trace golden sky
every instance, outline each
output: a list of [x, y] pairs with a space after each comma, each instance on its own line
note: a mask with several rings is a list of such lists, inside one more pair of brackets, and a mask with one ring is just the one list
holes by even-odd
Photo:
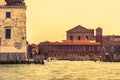
[[114, 35], [112, 34], [120, 35], [120, 0], [26, 0], [27, 8], [27, 40], [31, 43], [39, 43], [39, 42], [48, 40], [49, 41], [58, 41], [65, 40], [66, 38], [66, 31], [70, 29], [76, 27], [74, 26], [81, 25], [87, 27], [85, 28], [90, 28], [95, 29], [100, 26], [101, 27], [103, 28], [104, 32], [103, 34], [108, 35]]

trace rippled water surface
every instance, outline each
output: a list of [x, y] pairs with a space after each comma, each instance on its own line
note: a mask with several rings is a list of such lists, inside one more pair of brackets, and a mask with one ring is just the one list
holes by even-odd
[[37, 64], [18, 64], [14, 65], [12, 64], [8, 64], [2, 65], [0, 63], [0, 80], [120, 80], [120, 63], [115, 63], [103, 62], [99, 62], [81, 61], [54, 61], [52, 62], [45, 62], [45, 65]]

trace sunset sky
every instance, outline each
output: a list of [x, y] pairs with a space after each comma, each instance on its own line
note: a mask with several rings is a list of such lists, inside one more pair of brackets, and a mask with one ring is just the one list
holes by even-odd
[[103, 34], [108, 35], [114, 35], [112, 34], [120, 35], [120, 0], [26, 0], [27, 10], [27, 39], [29, 42], [30, 43], [37, 43], [48, 40], [49, 41], [61, 41], [66, 39], [66, 31], [78, 25], [81, 25], [87, 28], [95, 29], [100, 26], [101, 27], [102, 27], [104, 31]]

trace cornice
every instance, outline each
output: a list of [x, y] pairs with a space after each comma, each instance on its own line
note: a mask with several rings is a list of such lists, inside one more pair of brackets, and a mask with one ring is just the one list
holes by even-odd
[[0, 8], [6, 9], [11, 8], [16, 9], [20, 8], [18, 9], [26, 9], [28, 7], [26, 6], [12, 6], [0, 5]]

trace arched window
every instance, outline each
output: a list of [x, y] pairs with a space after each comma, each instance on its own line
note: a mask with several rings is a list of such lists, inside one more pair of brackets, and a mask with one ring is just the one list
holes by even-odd
[[73, 40], [73, 36], [70, 36], [70, 40]]
[[86, 40], [90, 39], [88, 38], [90, 37], [86, 36]]
[[81, 40], [81, 36], [78, 36], [78, 40]]

